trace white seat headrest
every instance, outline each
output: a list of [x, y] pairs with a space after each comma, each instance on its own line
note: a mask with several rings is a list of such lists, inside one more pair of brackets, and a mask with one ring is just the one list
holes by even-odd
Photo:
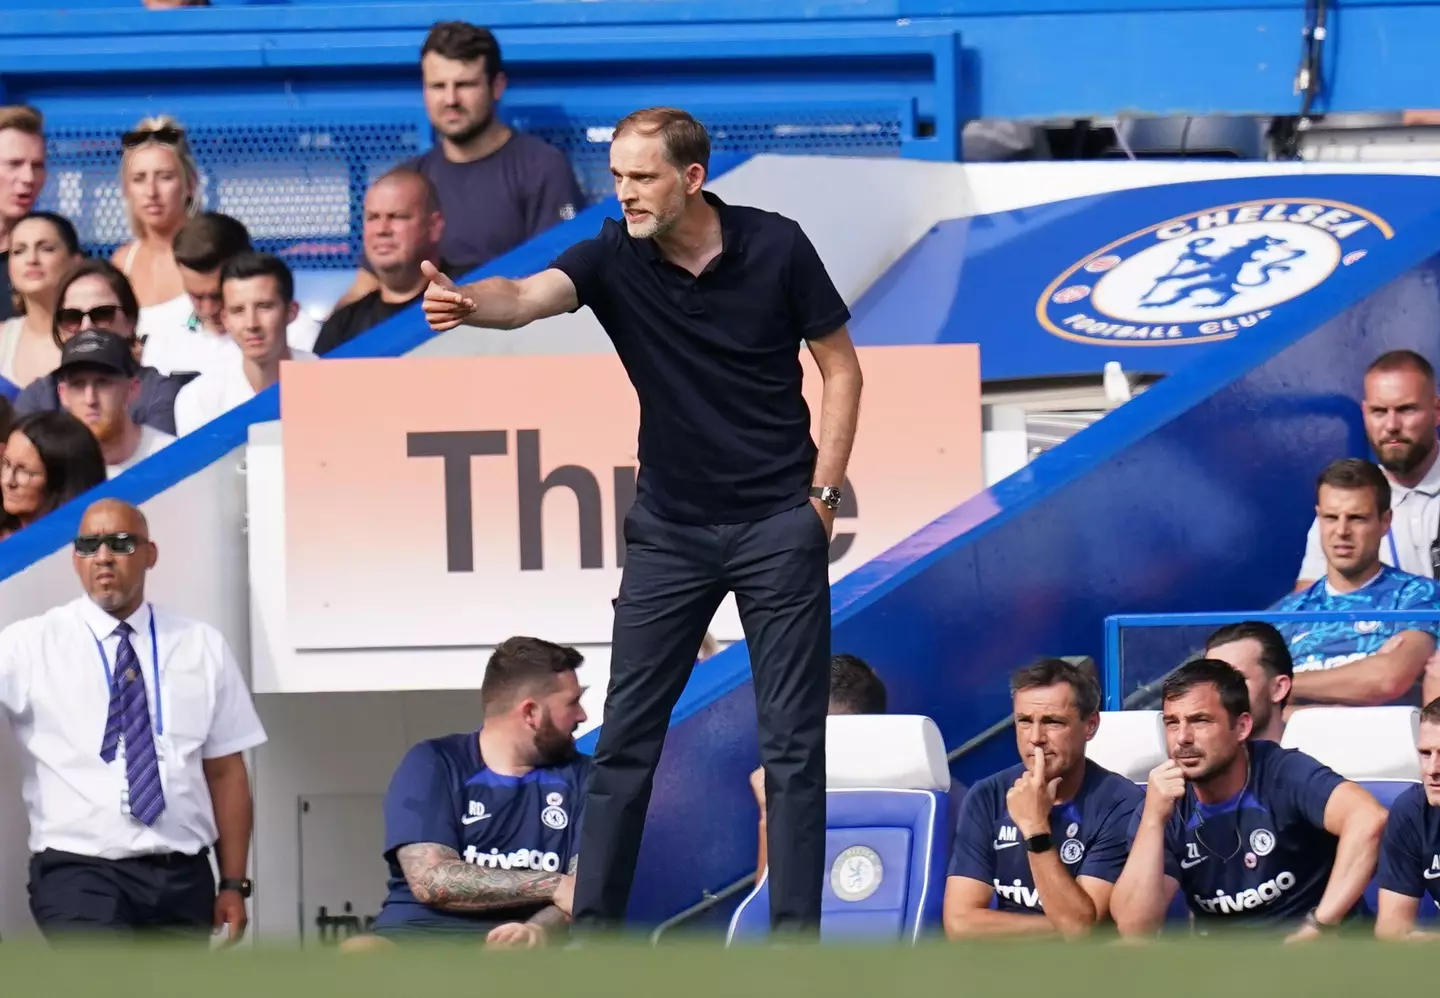
[[827, 719], [827, 789], [882, 788], [944, 790], [950, 787], [950, 775], [943, 740], [935, 722], [928, 717], [916, 715], [830, 715]]
[[1149, 772], [1168, 757], [1161, 712], [1157, 710], [1132, 710], [1127, 711], [1101, 712], [1100, 721], [1094, 738], [1087, 744], [1086, 755], [1088, 759], [1134, 782], [1143, 782], [1147, 780]]
[[1420, 780], [1416, 743], [1420, 711], [1415, 707], [1383, 706], [1379, 707], [1315, 707], [1296, 711], [1288, 722], [1282, 740], [1283, 747], [1301, 750], [1351, 781]]

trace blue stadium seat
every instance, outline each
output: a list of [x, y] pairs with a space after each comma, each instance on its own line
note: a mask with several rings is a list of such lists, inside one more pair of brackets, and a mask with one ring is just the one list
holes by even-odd
[[[935, 723], [927, 717], [904, 715], [851, 716], [828, 717], [826, 870], [823, 890], [821, 939], [860, 939], [914, 943], [927, 930], [940, 926], [951, 833], [951, 782], [943, 741]], [[769, 932], [768, 871], [733, 914], [726, 942], [765, 940]]]
[[[1297, 711], [1288, 722], [1282, 742], [1284, 747], [1298, 749], [1312, 756], [1344, 777], [1357, 783], [1372, 793], [1382, 804], [1389, 807], [1400, 794], [1421, 780], [1415, 745], [1419, 721], [1419, 708], [1402, 706], [1369, 707], [1318, 707]], [[1437, 917], [1435, 906], [1427, 901], [1421, 905], [1420, 917], [1427, 922]], [[1373, 913], [1376, 903], [1377, 887], [1373, 879], [1364, 895]]]

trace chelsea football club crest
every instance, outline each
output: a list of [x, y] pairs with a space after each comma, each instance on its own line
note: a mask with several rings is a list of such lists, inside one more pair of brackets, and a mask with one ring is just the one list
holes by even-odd
[[1066, 270], [1047, 287], [1036, 306], [1037, 320], [1051, 333], [1076, 342], [1147, 346], [1198, 343], [1228, 339], [1265, 321], [1289, 303], [1320, 286], [1341, 268], [1355, 265], [1375, 246], [1393, 237], [1393, 229], [1383, 218], [1355, 205], [1321, 198], [1245, 202], [1210, 208], [1170, 219], [1100, 248]]

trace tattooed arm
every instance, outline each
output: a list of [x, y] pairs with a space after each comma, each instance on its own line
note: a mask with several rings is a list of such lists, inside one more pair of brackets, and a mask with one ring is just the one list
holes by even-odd
[[397, 849], [396, 858], [416, 899], [423, 904], [449, 911], [481, 911], [551, 901], [563, 877], [559, 874], [540, 871], [492, 869], [465, 862], [453, 848], [435, 843], [414, 843]]
[[564, 934], [568, 929], [570, 923], [575, 873], [578, 867], [578, 857], [572, 857], [565, 876], [557, 887], [551, 904], [547, 906], [523, 923], [507, 923], [492, 930], [487, 937], [486, 945], [493, 948], [534, 948], [546, 945], [548, 941]]

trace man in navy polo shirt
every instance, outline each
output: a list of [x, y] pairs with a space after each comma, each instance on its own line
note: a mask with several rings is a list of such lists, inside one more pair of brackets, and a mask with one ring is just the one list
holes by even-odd
[[[572, 246], [545, 271], [522, 280], [490, 279], [459, 289], [428, 262], [424, 312], [437, 332], [465, 324], [508, 329], [588, 305], [607, 331], [637, 391], [640, 407], [638, 496], [625, 521], [626, 558], [614, 623], [610, 682], [591, 784], [575, 908], [577, 927], [618, 926], [627, 906], [655, 771], [671, 712], [693, 669], [702, 637], [727, 590], [735, 593], [752, 660], [766, 790], [773, 928], [818, 936], [825, 836], [825, 729], [830, 651], [829, 541], [858, 417], [862, 373], [845, 326], [850, 313], [799, 225], [777, 214], [728, 204], [704, 190], [710, 149], [706, 130], [684, 110], [652, 107], [618, 122], [609, 157], [625, 221], [607, 220], [596, 238]], [[810, 435], [811, 415], [803, 396], [799, 344], [806, 343], [824, 381], [818, 450]]]
[[1111, 898], [1114, 917], [1122, 936], [1149, 935], [1160, 928], [1177, 891], [1182, 892], [1198, 930], [1268, 927], [1287, 929], [1291, 940], [1300, 941], [1332, 933], [1350, 916], [1365, 911], [1362, 895], [1375, 869], [1386, 812], [1373, 796], [1307, 755], [1266, 740], [1247, 741], [1253, 729], [1246, 679], [1234, 668], [1219, 660], [1200, 659], [1182, 666], [1166, 678], [1162, 688], [1163, 714], [1169, 758], [1150, 773], [1144, 803], [1131, 823], [1131, 852]]
[[577, 650], [529, 637], [514, 637], [499, 645], [489, 660], [481, 688], [485, 722], [479, 730], [431, 739], [415, 745], [400, 763], [385, 798], [385, 858], [390, 868], [389, 893], [373, 927], [377, 937], [390, 941], [444, 938], [498, 947], [535, 948], [568, 926], [589, 758], [577, 755], [572, 733], [585, 719], [576, 671], [583, 661]]
[[949, 939], [1041, 934], [1075, 938], [1086, 936], [1097, 923], [1107, 920], [1111, 891], [1125, 863], [1131, 815], [1143, 797], [1138, 786], [1086, 759], [1085, 751], [1099, 724], [1100, 690], [1093, 671], [1060, 659], [1044, 658], [1015, 673], [1011, 680], [1017, 741], [1022, 762], [976, 784], [968, 793], [958, 819], [945, 895], [944, 926]]
[[1376, 936], [1388, 940], [1440, 940], [1440, 932], [1416, 929], [1416, 925], [1421, 905], [1440, 905], [1440, 698], [1432, 701], [1421, 711], [1417, 743], [1422, 783], [1401, 793], [1392, 806], [1382, 842], [1377, 879], [1379, 889]]

